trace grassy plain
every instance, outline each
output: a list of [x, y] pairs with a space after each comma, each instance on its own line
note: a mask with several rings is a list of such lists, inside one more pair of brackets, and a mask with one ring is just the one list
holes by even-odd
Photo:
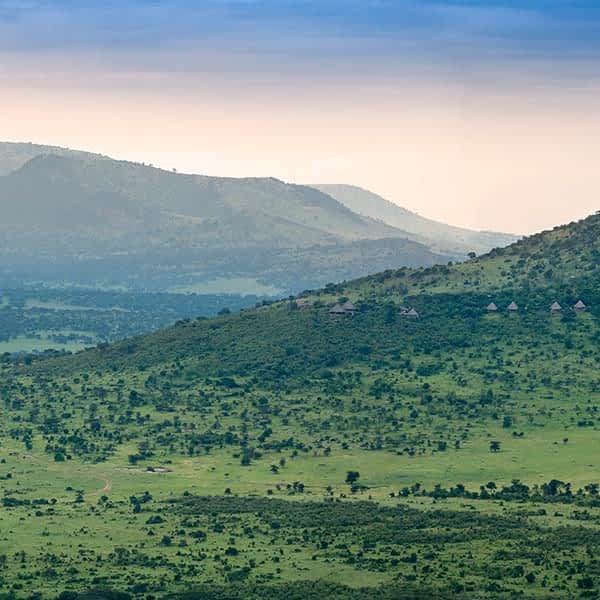
[[[86, 344], [80, 341], [59, 342], [49, 337], [41, 331], [38, 337], [31, 337], [20, 335], [0, 343], [0, 354], [7, 353], [20, 353], [43, 352], [47, 350], [52, 350], [72, 352], [80, 351], [94, 344]], [[79, 335], [89, 335], [89, 332], [73, 332]], [[60, 336], [61, 332], [51, 332]]]

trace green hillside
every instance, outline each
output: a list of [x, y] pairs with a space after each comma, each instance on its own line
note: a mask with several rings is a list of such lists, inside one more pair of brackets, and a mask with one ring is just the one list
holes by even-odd
[[584, 220], [556, 227], [552, 230], [533, 235], [503, 249], [495, 249], [488, 254], [451, 267], [440, 265], [428, 269], [411, 272], [403, 269], [352, 282], [351, 288], [362, 295], [368, 295], [372, 292], [400, 297], [407, 295], [449, 293], [453, 294], [510, 292], [521, 296], [526, 303], [536, 294], [542, 294], [547, 299], [566, 294], [569, 302], [578, 295], [596, 295], [598, 287], [598, 269], [600, 262], [600, 212]]
[[[109, 349], [80, 355], [64, 362], [68, 364], [106, 364], [114, 357], [123, 356], [123, 347], [128, 349], [128, 361], [135, 359], [146, 364], [191, 355], [200, 353], [203, 369], [213, 360], [221, 368], [237, 372], [250, 360], [248, 370], [282, 359], [277, 353], [287, 340], [298, 338], [301, 347], [284, 360], [288, 370], [300, 359], [304, 369], [311, 357], [317, 365], [325, 355], [343, 354], [345, 364], [359, 358], [349, 344], [371, 343], [374, 348], [388, 348], [398, 333], [394, 328], [413, 332], [416, 323], [399, 318], [401, 306], [413, 306], [420, 313], [418, 343], [424, 343], [426, 331], [440, 340], [456, 337], [458, 331], [468, 332], [471, 325], [469, 319], [480, 321], [488, 304], [493, 301], [502, 309], [514, 300], [521, 308], [519, 315], [524, 319], [545, 319], [553, 302], [558, 300], [564, 305], [563, 320], [570, 321], [574, 314], [570, 307], [583, 297], [593, 313], [600, 305], [600, 213], [585, 220], [526, 238], [510, 246], [456, 265], [435, 265], [429, 268], [390, 270], [364, 278], [304, 293], [296, 298], [215, 321], [186, 322], [174, 328], [134, 341], [128, 340]], [[362, 319], [348, 322], [332, 320], [328, 308], [342, 296], [348, 297], [359, 306]], [[381, 316], [385, 314], [393, 327], [383, 327], [382, 335], [374, 335], [373, 328]], [[217, 343], [201, 344], [208, 331]], [[506, 327], [520, 326], [520, 322], [508, 321]], [[223, 362], [223, 352], [230, 353], [230, 360]], [[264, 355], [258, 351], [264, 344]], [[229, 344], [235, 335], [235, 345]], [[263, 335], [268, 330], [272, 335]]]
[[[3, 586], [20, 597], [34, 591], [51, 598], [63, 589], [111, 588], [135, 597], [242, 598], [595, 598], [600, 585], [599, 409], [600, 405], [600, 214], [524, 240], [505, 249], [456, 266], [393, 270], [219, 318], [181, 321], [173, 328], [73, 355], [2, 361], [0, 383], [0, 484], [3, 494], [1, 556]], [[351, 299], [357, 307], [354, 315], [331, 316], [330, 306]], [[510, 314], [504, 308], [514, 299], [520, 310]], [[549, 312], [554, 300], [564, 307], [557, 315]], [[501, 308], [496, 314], [485, 310], [492, 300]], [[587, 310], [572, 309], [578, 298], [586, 302]], [[405, 316], [408, 306], [417, 309], [419, 318]]]

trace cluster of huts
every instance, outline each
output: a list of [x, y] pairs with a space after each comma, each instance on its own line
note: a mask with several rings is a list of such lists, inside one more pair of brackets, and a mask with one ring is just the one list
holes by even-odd
[[[347, 301], [342, 304], [335, 304], [329, 311], [330, 316], [335, 317], [353, 316], [357, 311], [356, 307], [351, 301]], [[411, 318], [419, 318], [419, 313], [414, 308], [400, 307], [399, 312], [400, 316]]]
[[342, 304], [336, 304], [329, 310], [329, 314], [334, 317], [345, 316], [351, 316], [356, 314], [357, 310], [356, 306], [350, 301], [347, 301]]
[[[357, 307], [350, 301], [336, 304], [330, 308], [329, 313], [330, 317], [341, 317], [352, 316], [357, 313]], [[410, 318], [418, 319], [420, 315], [414, 308], [406, 307], [400, 307], [399, 312], [400, 316]], [[562, 312], [563, 308], [559, 302], [555, 301], [550, 306], [550, 312], [556, 315]], [[584, 312], [587, 308], [586, 304], [581, 299], [572, 307], [575, 312]], [[495, 302], [491, 302], [486, 308], [487, 312], [491, 314], [497, 313], [501, 310]], [[514, 300], [505, 309], [511, 314], [519, 312], [520, 308]]]
[[[550, 312], [553, 314], [559, 314], [562, 312], [563, 308], [558, 301], [556, 301], [550, 305]], [[585, 311], [587, 308], [586, 304], [580, 299], [573, 307], [576, 312]], [[507, 311], [510, 313], [515, 313], [519, 311], [519, 307], [513, 300], [507, 307]], [[487, 313], [495, 313], [499, 311], [498, 307], [493, 301], [486, 307]]]

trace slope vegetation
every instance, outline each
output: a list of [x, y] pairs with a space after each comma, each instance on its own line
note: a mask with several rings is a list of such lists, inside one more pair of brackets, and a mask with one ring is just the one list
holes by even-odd
[[[600, 541], [599, 443], [600, 409], [600, 214], [458, 265], [393, 270], [214, 319], [183, 320], [170, 329], [68, 356], [3, 360], [0, 364], [0, 486], [3, 509], [3, 584], [16, 595], [33, 590], [48, 598], [65, 588], [71, 594], [95, 587], [112, 587], [133, 597], [232, 598], [464, 598], [482, 600], [596, 597], [600, 582], [596, 550]], [[349, 301], [356, 307], [348, 314], [330, 313], [331, 306]], [[559, 301], [563, 308], [552, 315], [549, 304]], [[517, 312], [505, 310], [511, 300], [519, 305]], [[588, 309], [572, 308], [580, 298]], [[501, 310], [485, 310], [494, 301]]]

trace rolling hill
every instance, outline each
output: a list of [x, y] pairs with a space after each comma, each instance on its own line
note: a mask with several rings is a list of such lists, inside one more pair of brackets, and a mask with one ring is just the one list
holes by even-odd
[[[198, 598], [341, 598], [371, 599], [461, 598], [480, 599], [594, 597], [600, 578], [595, 550], [600, 542], [598, 438], [600, 397], [600, 215], [595, 215], [457, 265], [392, 270], [214, 319], [182, 320], [172, 328], [68, 356], [6, 358], [0, 363], [1, 433], [0, 485], [3, 507], [4, 584], [16, 592], [23, 581], [43, 596], [54, 597], [59, 579], [72, 598], [94, 586], [114, 589], [92, 597], [115, 598], [116, 591], [133, 597]], [[354, 315], [330, 314], [332, 304], [354, 302]], [[557, 300], [563, 309], [551, 315], [550, 304]], [[418, 319], [407, 315], [408, 306], [417, 309]], [[587, 310], [572, 308], [580, 298]], [[520, 310], [505, 310], [514, 299]], [[499, 311], [485, 309], [493, 300]]]
[[[299, 291], [397, 266], [426, 266], [464, 258], [470, 245], [457, 239], [454, 245], [355, 212], [330, 195], [312, 187], [288, 184], [272, 178], [223, 178], [173, 173], [142, 164], [113, 160], [103, 156], [53, 147], [0, 143], [0, 271], [6, 286], [35, 281], [53, 285], [68, 280], [78, 284], [160, 290], [181, 288], [212, 280], [258, 281], [282, 292]], [[489, 243], [508, 239], [490, 238]], [[477, 250], [485, 245], [479, 240]]]
[[[103, 228], [112, 224], [114, 236], [127, 235], [138, 226], [149, 233], [158, 227], [196, 230], [199, 244], [259, 244], [267, 242], [275, 246], [283, 244], [305, 246], [320, 241], [371, 239], [398, 236], [399, 232], [390, 227], [355, 214], [327, 195], [310, 188], [285, 184], [274, 179], [224, 179], [176, 174], [136, 164], [120, 162], [93, 156], [83, 158], [45, 154], [33, 158], [17, 170], [0, 179], [0, 201], [2, 208], [2, 229], [6, 231], [28, 231], [33, 228], [64, 231], [89, 233], [89, 229], [99, 219], [100, 237]], [[222, 230], [214, 231], [208, 224], [220, 226]]]

